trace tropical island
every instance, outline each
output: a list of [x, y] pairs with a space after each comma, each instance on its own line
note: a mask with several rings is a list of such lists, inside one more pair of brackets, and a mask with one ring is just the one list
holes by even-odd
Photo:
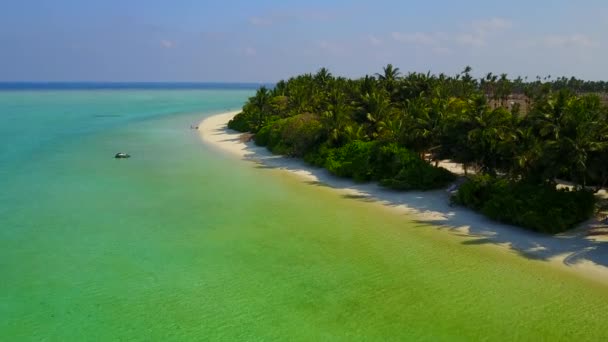
[[[242, 132], [249, 132], [256, 144], [266, 147], [274, 153], [303, 159], [309, 164], [326, 169], [333, 174], [360, 182], [374, 181], [387, 188], [398, 190], [428, 190], [445, 188], [460, 177], [440, 165], [446, 160], [461, 166], [460, 185], [452, 198], [454, 204], [468, 207], [494, 220], [546, 233], [559, 233], [574, 227], [592, 216], [597, 207], [596, 192], [603, 188], [608, 180], [608, 108], [602, 95], [608, 90], [608, 84], [562, 77], [552, 80], [550, 76], [529, 81], [520, 77], [511, 81], [505, 73], [499, 76], [490, 74], [481, 79], [473, 78], [470, 66], [455, 76], [414, 73], [402, 74], [389, 63], [382, 73], [353, 80], [334, 76], [324, 67], [315, 74], [302, 75], [278, 82], [272, 90], [262, 86], [228, 124], [229, 128]], [[557, 186], [565, 181], [572, 187]]]

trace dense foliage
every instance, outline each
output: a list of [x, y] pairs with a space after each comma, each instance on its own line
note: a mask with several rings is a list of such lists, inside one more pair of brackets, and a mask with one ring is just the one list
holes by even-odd
[[456, 203], [464, 205], [481, 212], [492, 219], [547, 233], [556, 233], [561, 232], [586, 219], [592, 214], [595, 200], [592, 192], [583, 190], [579, 191], [570, 191], [566, 189], [557, 190], [552, 184], [532, 184], [524, 182], [514, 182], [484, 175], [474, 177], [460, 187], [453, 199]]
[[[548, 232], [563, 231], [588, 217], [593, 207], [593, 197], [580, 189], [591, 186], [598, 189], [608, 182], [608, 112], [600, 94], [606, 90], [605, 82], [590, 82], [564, 78], [554, 80], [538, 78], [531, 82], [521, 78], [511, 80], [504, 74], [499, 77], [491, 74], [479, 79], [474, 78], [469, 67], [455, 76], [414, 73], [403, 75], [389, 64], [382, 73], [353, 80], [334, 76], [324, 67], [315, 74], [306, 74], [278, 82], [273, 89], [261, 87], [229, 124], [230, 129], [255, 133], [255, 141], [276, 153], [302, 158], [339, 176], [353, 178], [358, 181], [374, 180], [385, 186], [397, 189], [430, 189], [443, 187], [455, 178], [446, 170], [435, 166], [439, 160], [449, 159], [478, 174], [487, 174], [495, 185], [484, 187], [484, 191], [466, 191], [471, 187], [480, 186], [478, 180], [471, 180], [459, 201], [496, 219]], [[573, 182], [575, 190], [568, 192], [554, 190], [558, 178]], [[511, 209], [494, 213], [491, 208], [499, 204]], [[572, 198], [577, 200], [577, 206], [567, 207]]]

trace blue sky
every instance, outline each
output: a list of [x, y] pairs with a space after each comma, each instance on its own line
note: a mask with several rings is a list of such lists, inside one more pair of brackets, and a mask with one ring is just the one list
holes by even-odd
[[0, 4], [0, 81], [188, 81], [271, 82], [303, 72], [313, 72], [325, 65], [335, 74], [356, 77], [377, 72], [389, 62], [405, 71], [425, 71], [455, 73], [470, 65], [477, 74], [506, 72], [513, 76], [563, 75], [594, 79], [608, 79], [608, 70], [604, 62], [608, 52], [608, 2], [599, 0], [507, 1], [381, 1], [294, 1], [118, 0], [91, 1], [83, 0], [2, 0]]

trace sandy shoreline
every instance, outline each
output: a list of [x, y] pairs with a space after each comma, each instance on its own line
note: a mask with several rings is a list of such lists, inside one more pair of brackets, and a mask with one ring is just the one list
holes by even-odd
[[395, 192], [370, 183], [358, 184], [346, 179], [337, 178], [324, 169], [314, 168], [297, 159], [273, 155], [263, 147], [256, 146], [253, 142], [243, 143], [240, 139], [241, 133], [229, 130], [226, 123], [240, 111], [233, 111], [208, 117], [199, 123], [199, 135], [204, 142], [237, 158], [261, 163], [268, 166], [293, 173], [307, 181], [320, 182], [346, 195], [359, 199], [376, 201], [399, 213], [411, 215], [420, 222], [429, 224], [472, 238], [467, 244], [491, 244], [510, 249], [527, 258], [546, 261], [552, 265], [608, 285], [608, 242], [588, 234], [588, 230], [591, 223], [569, 232], [553, 236], [549, 236], [494, 222], [468, 209], [459, 207], [450, 207], [448, 203], [448, 194], [443, 190], [423, 192]]

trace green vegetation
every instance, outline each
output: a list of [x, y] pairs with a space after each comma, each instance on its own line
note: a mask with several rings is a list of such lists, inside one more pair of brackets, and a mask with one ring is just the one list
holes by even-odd
[[[382, 73], [353, 80], [334, 76], [326, 69], [281, 81], [272, 89], [260, 88], [228, 126], [234, 130], [255, 132], [255, 142], [276, 153], [302, 158], [311, 164], [325, 168], [337, 176], [348, 177], [360, 182], [377, 181], [384, 186], [401, 190], [426, 190], [444, 187], [455, 179], [454, 175], [437, 166], [440, 160], [448, 159], [463, 165], [465, 171], [474, 170], [477, 175], [462, 186], [453, 201], [479, 211], [494, 219], [549, 233], [556, 233], [572, 227], [590, 216], [594, 208], [594, 195], [587, 188], [601, 189], [608, 182], [608, 110], [599, 93], [606, 90], [606, 82], [591, 82], [562, 78], [551, 81], [549, 77], [528, 82], [520, 77], [512, 81], [504, 74], [497, 76], [490, 74], [479, 80], [474, 78], [469, 67], [455, 76], [414, 73], [403, 75], [389, 64]], [[575, 185], [570, 191], [556, 189], [557, 178], [567, 180]]]
[[524, 182], [515, 182], [502, 178], [498, 178], [484, 175], [474, 177], [460, 187], [453, 199], [455, 203], [464, 205], [481, 212], [492, 219], [546, 233], [556, 233], [561, 232], [586, 219], [593, 213], [595, 199], [592, 191], [569, 191], [568, 189], [556, 190], [554, 185], [548, 184], [532, 184]]

